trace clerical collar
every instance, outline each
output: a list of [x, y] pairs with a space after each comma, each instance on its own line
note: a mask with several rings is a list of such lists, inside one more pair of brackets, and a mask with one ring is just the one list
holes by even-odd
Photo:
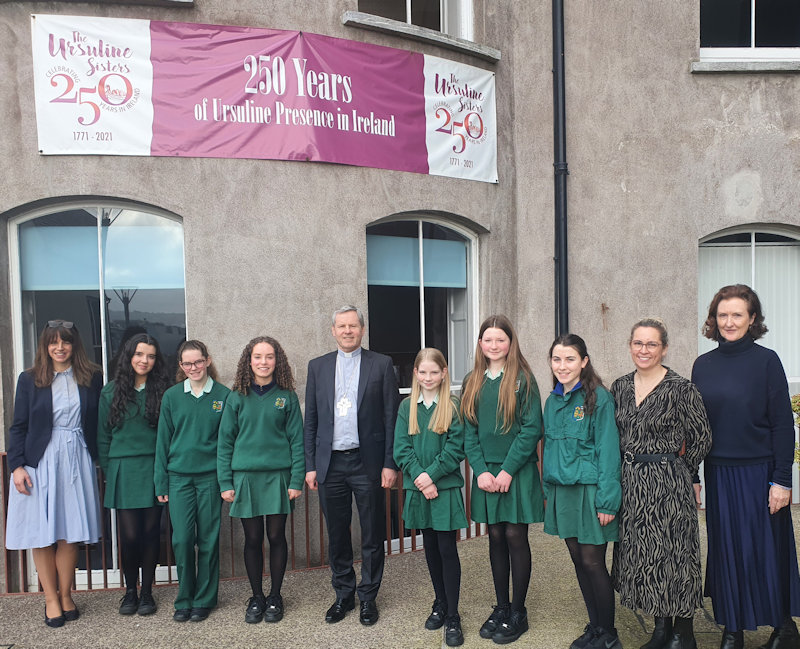
[[360, 347], [355, 350], [351, 352], [346, 352], [340, 349], [337, 350], [339, 355], [345, 358], [349, 358], [353, 357], [358, 356], [361, 354], [362, 349]]

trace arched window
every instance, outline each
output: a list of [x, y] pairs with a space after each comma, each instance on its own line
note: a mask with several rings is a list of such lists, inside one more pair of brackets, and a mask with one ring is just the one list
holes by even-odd
[[410, 388], [414, 357], [421, 347], [435, 347], [442, 351], [448, 361], [452, 383], [458, 385], [472, 364], [474, 350], [475, 258], [474, 249], [477, 239], [473, 234], [443, 222], [411, 217], [406, 219], [381, 222], [367, 227], [367, 269], [370, 331], [369, 335], [370, 349], [389, 355], [393, 358], [401, 388]]
[[123, 342], [132, 334], [145, 331], [155, 337], [171, 361], [186, 332], [184, 285], [183, 234], [181, 222], [173, 215], [150, 208], [106, 202], [102, 205], [69, 204], [29, 213], [11, 220], [9, 236], [12, 278], [15, 361], [18, 370], [32, 365], [38, 336], [47, 320], [61, 318], [75, 322], [92, 359], [106, 370], [107, 377], [113, 371], [116, 356]]

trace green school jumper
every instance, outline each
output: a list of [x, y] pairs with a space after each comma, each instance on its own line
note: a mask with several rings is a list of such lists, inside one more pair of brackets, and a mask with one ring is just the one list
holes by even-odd
[[158, 504], [155, 491], [145, 488], [153, 482], [154, 464], [157, 430], [149, 425], [144, 415], [145, 409], [145, 389], [138, 391], [135, 403], [128, 404], [124, 419], [112, 430], [108, 424], [108, 417], [114, 393], [115, 382], [111, 381], [102, 388], [98, 412], [98, 428], [97, 435], [99, 462], [106, 477], [106, 486], [104, 506], [108, 508], [123, 509], [147, 508]]
[[262, 396], [251, 391], [247, 396], [235, 391], [228, 397], [219, 432], [217, 463], [217, 471], [220, 491], [235, 490], [235, 497], [229, 513], [232, 517], [247, 518], [263, 515], [290, 513], [292, 506], [288, 496], [288, 489], [302, 490], [304, 484], [305, 472], [302, 419], [298, 397], [294, 391], [282, 389], [276, 385]]
[[221, 512], [221, 502], [216, 473], [216, 459], [218, 431], [225, 402], [230, 392], [229, 388], [209, 378], [199, 397], [192, 394], [189, 379], [168, 389], [163, 397], [159, 420], [154, 481], [156, 495], [167, 495], [172, 526], [172, 543], [178, 575], [179, 589], [174, 604], [175, 609], [212, 608], [217, 605], [219, 577], [219, 539]]
[[[403, 519], [407, 529], [433, 529], [439, 531], [459, 530], [467, 525], [461, 488], [464, 482], [459, 463], [464, 459], [463, 440], [463, 429], [458, 416], [458, 403], [454, 404], [453, 420], [449, 429], [440, 434], [429, 429], [429, 424], [436, 407], [435, 403], [427, 408], [423, 402], [417, 403], [417, 420], [419, 431], [416, 435], [409, 435], [410, 400], [406, 398], [400, 405], [394, 435], [394, 459], [403, 474], [404, 504]], [[427, 473], [437, 487], [438, 497], [428, 501], [414, 484], [414, 480], [423, 472]]]
[[[494, 379], [484, 376], [476, 407], [477, 425], [465, 420], [465, 453], [473, 471], [473, 487], [471, 493], [471, 517], [473, 521], [492, 524], [501, 522], [520, 523], [542, 522], [544, 516], [543, 497], [540, 476], [538, 471], [536, 446], [543, 434], [541, 402], [537, 385], [534, 378], [528, 394], [523, 373], [518, 376], [516, 394], [517, 402], [513, 424], [508, 432], [503, 432], [502, 416], [498, 412], [499, 389], [503, 377], [503, 373]], [[497, 476], [502, 469], [513, 477], [508, 493], [491, 493], [482, 491], [477, 485], [477, 477], [485, 471]]]

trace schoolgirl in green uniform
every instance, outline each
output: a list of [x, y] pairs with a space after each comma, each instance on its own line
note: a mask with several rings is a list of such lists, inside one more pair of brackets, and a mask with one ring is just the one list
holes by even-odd
[[426, 629], [435, 630], [445, 625], [445, 641], [448, 646], [459, 646], [464, 642], [458, 610], [461, 570], [456, 544], [456, 532], [467, 525], [461, 489], [464, 483], [460, 465], [464, 457], [463, 430], [458, 411], [458, 403], [450, 394], [450, 383], [446, 361], [442, 353], [435, 348], [423, 348], [415, 358], [411, 395], [400, 404], [394, 438], [394, 460], [403, 473], [404, 502], [403, 517], [406, 529], [421, 530], [425, 554], [435, 593], [432, 611], [425, 623]]
[[[244, 561], [253, 595], [248, 602], [244, 621], [249, 623], [281, 621], [284, 611], [284, 603], [280, 593], [288, 558], [285, 525], [295, 499], [301, 496], [305, 475], [302, 420], [298, 398], [294, 390], [294, 379], [285, 352], [275, 339], [264, 336], [251, 340], [243, 351], [239, 361], [232, 391], [226, 403], [219, 432], [217, 464], [218, 481], [222, 499], [231, 503], [230, 516], [241, 518], [245, 538]], [[262, 580], [264, 563], [263, 548], [265, 518], [270, 549], [269, 554], [271, 588], [268, 597], [264, 596]]]
[[[474, 521], [488, 524], [490, 561], [497, 603], [492, 613], [480, 629], [480, 636], [501, 644], [513, 642], [529, 629], [525, 602], [531, 574], [531, 556], [528, 538], [528, 524], [543, 521], [543, 498], [537, 463], [536, 445], [542, 436], [541, 404], [537, 385], [529, 365], [520, 351], [516, 333], [507, 317], [493, 314], [480, 327], [473, 371], [465, 377], [462, 392], [461, 411], [465, 429], [465, 453], [473, 471], [473, 488], [471, 494], [471, 516]], [[509, 572], [511, 578], [512, 596], [509, 602]]]
[[613, 588], [606, 565], [607, 542], [618, 541], [618, 522], [616, 516], [621, 503], [619, 434], [616, 426], [614, 400], [593, 368], [583, 339], [573, 334], [564, 334], [554, 341], [549, 352], [554, 388], [545, 405], [544, 414], [543, 482], [547, 503], [544, 532], [564, 538], [575, 567], [577, 578], [589, 614], [589, 622], [581, 636], [572, 643], [571, 649], [622, 649], [614, 625], [615, 605]]
[[[99, 461], [106, 478], [104, 507], [116, 509], [121, 545], [122, 567], [127, 591], [120, 602], [119, 613], [125, 615], [147, 615], [155, 613], [157, 606], [151, 593], [160, 549], [160, 524], [162, 509], [156, 498], [155, 489], [146, 488], [153, 483], [158, 418], [163, 394], [170, 383], [165, 362], [156, 340], [147, 334], [136, 334], [125, 343], [113, 380], [103, 387], [100, 398], [97, 442]], [[137, 579], [141, 567], [141, 592], [137, 594]]]
[[225, 402], [231, 390], [217, 381], [217, 373], [205, 344], [197, 340], [189, 340], [182, 343], [178, 350], [179, 365], [176, 378], [178, 383], [166, 391], [162, 400], [158, 429], [155, 466], [155, 492], [160, 503], [168, 503], [172, 527], [172, 543], [178, 575], [179, 589], [174, 605], [173, 619], [178, 622], [205, 620], [217, 603], [219, 579], [219, 542], [221, 502], [216, 470], [218, 433]]

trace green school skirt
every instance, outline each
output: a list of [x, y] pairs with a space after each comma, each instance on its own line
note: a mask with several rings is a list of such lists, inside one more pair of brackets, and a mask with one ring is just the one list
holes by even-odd
[[406, 529], [431, 529], [439, 531], [450, 531], [465, 528], [467, 524], [465, 509], [461, 489], [456, 487], [439, 490], [437, 498], [429, 500], [417, 489], [404, 490], [404, 498], [403, 519]]
[[104, 504], [105, 508], [125, 509], [148, 508], [159, 504], [155, 495], [154, 476], [154, 455], [116, 458], [110, 458], [106, 475], [106, 486]]
[[[520, 523], [532, 523], [541, 522], [544, 517], [543, 496], [540, 478], [536, 463], [530, 462], [523, 465], [513, 478], [508, 493], [491, 493], [482, 491], [477, 485], [477, 476], [473, 475], [471, 498], [471, 517], [473, 521], [492, 524], [501, 522]], [[501, 463], [486, 463], [489, 470], [495, 477], [501, 470]]]
[[618, 529], [618, 516], [604, 527], [599, 524], [595, 504], [597, 485], [548, 485], [548, 500], [545, 514], [544, 531], [549, 534], [557, 536], [563, 539], [576, 538], [580, 544], [601, 545], [619, 540]]
[[264, 515], [281, 514], [289, 514], [293, 508], [293, 503], [289, 500], [288, 493], [290, 478], [290, 469], [283, 470], [263, 471], [233, 471], [233, 478], [235, 497], [230, 509], [230, 517], [247, 518]]

